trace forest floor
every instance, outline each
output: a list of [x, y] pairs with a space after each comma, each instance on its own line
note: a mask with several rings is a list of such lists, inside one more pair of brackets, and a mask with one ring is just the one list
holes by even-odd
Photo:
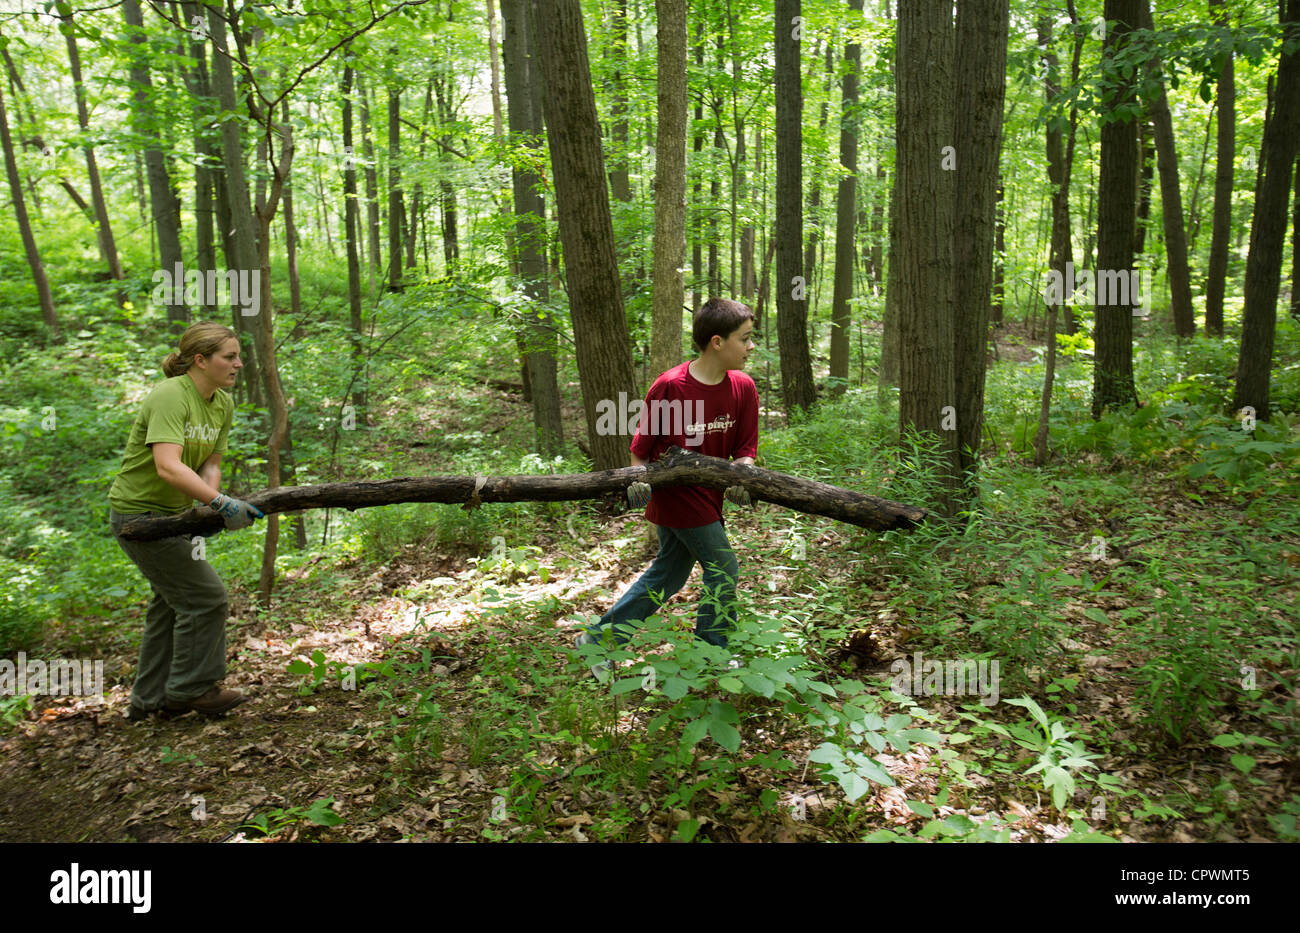
[[[578, 771], [585, 761], [609, 777], [610, 759], [566, 730], [518, 715], [523, 703], [554, 712], [559, 693], [572, 691], [598, 705], [604, 694], [568, 650], [578, 614], [600, 612], [652, 557], [638, 517], [609, 518], [598, 541], [584, 541], [560, 527], [552, 540], [537, 540], [554, 572], [522, 567], [495, 582], [535, 612], [502, 612], [484, 601], [483, 577], [469, 557], [410, 544], [384, 567], [341, 566], [322, 583], [307, 568], [280, 583], [275, 615], [257, 616], [244, 592], [233, 593], [227, 685], [246, 691], [251, 699], [226, 717], [128, 723], [124, 683], [108, 690], [105, 704], [47, 707], [0, 743], [0, 841], [463, 840], [486, 838], [666, 840], [687, 813], [671, 806], [671, 774], [620, 775], [606, 784]], [[1041, 695], [1069, 701], [1073, 723], [1131, 802], [1101, 814], [1082, 785], [1075, 801], [1095, 828], [1123, 841], [1277, 840], [1269, 823], [1300, 781], [1300, 764], [1291, 753], [1259, 748], [1247, 775], [1231, 761], [1232, 747], [1170, 748], [1150, 740], [1137, 721], [1132, 672], [1144, 658], [1125, 642], [1120, 611], [1155, 612], [1160, 592], [1092, 584], [1143, 558], [1142, 549], [1121, 546], [1129, 530], [1116, 527], [1121, 552], [1099, 562], [1084, 554], [1060, 567], [1079, 582], [1056, 592], [1056, 612], [1073, 623], [1060, 651], [1074, 674]], [[1008, 768], [969, 769], [958, 794], [949, 799], [929, 746], [879, 757], [895, 781], [850, 804], [805, 765], [783, 773], [741, 767], [732, 788], [713, 788], [690, 806], [701, 835], [717, 840], [853, 840], [879, 828], [912, 833], [933, 815], [993, 819], [1016, 840], [1053, 840], [1069, 833], [1070, 823], [1025, 770], [1030, 754], [1005, 741]], [[850, 582], [844, 566], [846, 528], [826, 521], [808, 547], [810, 573], [857, 588], [848, 639], [824, 658], [879, 684], [889, 681], [889, 661], [919, 648], [919, 632], [889, 606], [900, 582], [870, 568]], [[756, 512], [730, 519], [742, 570], [771, 581], [760, 597], [806, 599], [799, 574], [775, 560]], [[1154, 487], [1148, 499], [1165, 528], [1189, 528], [1209, 516], [1220, 532], [1235, 522], [1230, 502], [1192, 503]], [[349, 687], [336, 674], [353, 664], [413, 661], [423, 695]], [[1282, 542], [1283, 564], [1260, 584], [1279, 588], [1279, 605], [1299, 605], [1300, 538]], [[804, 731], [749, 728], [745, 746], [768, 745], [793, 762], [807, 762], [811, 743]], [[1048, 499], [1058, 519], [1045, 536], [1075, 541], [1097, 521], [1084, 507]], [[542, 779], [524, 818], [502, 805], [525, 760]], [[977, 721], [957, 696], [922, 698], [935, 728]], [[1214, 732], [1258, 734], [1263, 727], [1244, 700], [1220, 710]], [[980, 583], [996, 584], [1006, 568], [985, 567], [954, 596], [967, 623], [978, 617]], [[625, 696], [614, 730], [637, 735], [651, 711]], [[1259, 671], [1278, 701], [1295, 688], [1296, 670]], [[739, 806], [760, 788], [776, 789], [781, 805], [768, 809]], [[667, 609], [689, 617], [699, 572]], [[948, 740], [973, 748], [998, 736], [968, 727]], [[417, 710], [437, 707], [437, 729], [420, 731]], [[492, 697], [513, 685], [514, 699], [503, 706]], [[307, 662], [310, 674], [287, 672], [294, 659]], [[1215, 535], [1203, 523], [1194, 535]]]

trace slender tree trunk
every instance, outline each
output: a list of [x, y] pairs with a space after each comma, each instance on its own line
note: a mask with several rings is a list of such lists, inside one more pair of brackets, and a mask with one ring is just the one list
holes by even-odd
[[[837, 190], [835, 260], [831, 321], [829, 375], [832, 381], [833, 394], [841, 393], [847, 383], [849, 372], [849, 334], [852, 318], [850, 302], [853, 298], [858, 155], [857, 136], [858, 71], [860, 66], [860, 45], [854, 41], [847, 41], [844, 53], [845, 71], [842, 81], [842, 101], [839, 157], [841, 166], [848, 174], [840, 179]], [[856, 24], [863, 9], [863, 0], [849, 0], [852, 21]]]
[[1282, 260], [1293, 169], [1300, 142], [1300, 47], [1300, 0], [1285, 0], [1285, 7], [1280, 10], [1285, 40], [1291, 44], [1291, 52], [1280, 57], [1275, 91], [1265, 123], [1260, 158], [1261, 179], [1257, 189], [1246, 268], [1242, 334], [1233, 404], [1236, 410], [1252, 406], [1259, 421], [1270, 419], [1270, 380]]
[[[1138, 122], [1131, 119], [1112, 119], [1101, 126], [1101, 162], [1098, 200], [1097, 279], [1106, 274], [1111, 280], [1110, 294], [1103, 295], [1099, 281], [1096, 289], [1094, 382], [1091, 413], [1096, 420], [1107, 407], [1130, 407], [1137, 401], [1132, 362], [1132, 294], [1127, 301], [1116, 301], [1120, 289], [1115, 283], [1128, 278], [1134, 259], [1134, 211], [1138, 174]], [[1122, 74], [1113, 59], [1128, 45], [1128, 37], [1139, 19], [1139, 0], [1105, 0], [1104, 16], [1108, 25], [1103, 50], [1103, 65], [1107, 79], [1115, 89], [1111, 102], [1112, 113], [1121, 106], [1132, 105], [1136, 98], [1136, 78]]]
[[[135, 132], [148, 142], [144, 154], [149, 185], [152, 217], [158, 238], [160, 267], [172, 277], [182, 261], [175, 195], [167, 170], [157, 125], [158, 118], [153, 104], [147, 43], [139, 0], [123, 0], [123, 10], [131, 47], [130, 81], [133, 87], [133, 124]], [[189, 320], [189, 311], [183, 302], [166, 304], [167, 318], [174, 332], [182, 330]], [[183, 293], [184, 288], [170, 290], [172, 294]]]
[[563, 246], [576, 351], [590, 446], [596, 470], [618, 467], [627, 462], [627, 440], [615, 434], [601, 434], [597, 428], [597, 407], [602, 401], [616, 403], [620, 392], [634, 392], [633, 366], [614, 248], [607, 184], [580, 0], [530, 0], [531, 22], [536, 31], [548, 144], [553, 168], [560, 237]]
[[685, 250], [685, 191], [687, 112], [687, 19], [686, 0], [660, 0], [657, 7], [657, 116], [655, 195], [655, 212], [651, 373], [664, 372], [679, 362], [682, 350], [682, 313], [685, 296], [681, 267]]
[[[392, 292], [399, 292], [403, 290], [402, 247], [401, 226], [404, 215], [401, 181], [400, 146], [400, 110], [401, 90], [395, 84], [388, 88], [388, 232], [389, 274], [388, 290]], [[393, 54], [398, 52], [394, 47]]]
[[611, 51], [614, 64], [610, 82], [611, 98], [610, 118], [612, 125], [612, 157], [609, 175], [610, 190], [613, 199], [623, 203], [630, 203], [632, 199], [628, 163], [628, 95], [624, 72], [628, 66], [628, 17], [627, 0], [615, 0], [611, 14]]
[[1008, 0], [963, 0], [958, 4], [955, 40], [957, 60], [967, 63], [956, 86], [953, 132], [961, 143], [956, 172], [952, 254], [953, 270], [954, 384], [959, 464], [973, 484], [981, 442], [991, 294], [996, 196], [1000, 164], [1009, 16]]
[[[1229, 50], [1218, 78], [1217, 92], [1216, 170], [1211, 243], [1206, 282], [1205, 330], [1208, 335], [1223, 336], [1223, 317], [1229, 247], [1235, 155], [1235, 82], [1233, 56]], [[1226, 26], [1229, 19], [1222, 0], [1210, 0], [1210, 7], [1215, 24]]]
[[[541, 191], [541, 178], [533, 171], [516, 165], [512, 170], [515, 223], [516, 264], [531, 306], [524, 318], [525, 356], [531, 390], [537, 451], [546, 456], [554, 456], [564, 449], [557, 375], [557, 343], [554, 319], [547, 310], [549, 295], [545, 231], [545, 201]], [[541, 135], [544, 127], [538, 94], [541, 77], [536, 56], [535, 37], [525, 0], [500, 0], [504, 24], [503, 47], [510, 132], [535, 154], [529, 163], [539, 165], [543, 162]]]
[[368, 248], [370, 295], [373, 299], [382, 276], [383, 264], [380, 245], [381, 227], [378, 193], [377, 167], [371, 133], [369, 94], [363, 80], [363, 75], [359, 72], [356, 76], [358, 90], [364, 165], [366, 203], [367, 207], [367, 244]]
[[[196, 261], [199, 273], [208, 281], [208, 273], [216, 270], [216, 236], [214, 232], [214, 167], [220, 165], [220, 157], [213, 143], [213, 134], [215, 110], [210, 101], [211, 90], [206, 61], [205, 38], [192, 41], [189, 50], [191, 63], [185, 74], [193, 102], [195, 166], [195, 229]], [[197, 2], [182, 3], [186, 23], [203, 25]], [[199, 313], [206, 319], [216, 312], [215, 298], [205, 290]]]
[[[1186, 233], [1172, 120], [1158, 56], [1148, 64], [1148, 75], [1154, 89], [1147, 102], [1152, 118], [1161, 188], [1163, 225], [1175, 334], [1183, 339], [1195, 335], [1196, 327], [1192, 303]], [[1140, 28], [1154, 30], [1150, 9], [1150, 0], [1141, 0], [1139, 7]]]
[[61, 342], [63, 337], [52, 299], [52, 294], [31, 226], [22, 189], [22, 179], [19, 171], [5, 107], [3, 89], [0, 87], [0, 139], [2, 143], [7, 177], [9, 183], [13, 210], [37, 293], [43, 321], [56, 342]]
[[[96, 224], [97, 239], [101, 255], [109, 269], [109, 273], [115, 281], [122, 281], [124, 276], [110, 222], [94, 149], [87, 143], [83, 148], [87, 169]], [[79, 127], [83, 135], [89, 132], [90, 121], [72, 13], [61, 17], [67, 26], [66, 43], [75, 94]], [[125, 300], [125, 293], [119, 291], [118, 301], [121, 305]]]
[[[233, 231], [226, 236], [227, 268], [239, 274], [251, 274], [255, 269], [260, 278], [259, 246], [243, 159], [243, 135], [240, 122], [231, 118], [221, 121], [223, 181], [228, 216], [222, 225], [223, 231]], [[236, 96], [224, 15], [214, 7], [208, 7], [208, 31], [213, 43], [212, 70], [213, 89], [223, 112], [233, 113], [240, 109]], [[253, 345], [245, 347], [243, 383], [250, 401], [258, 408], [262, 407], [261, 344], [256, 331], [240, 308], [231, 307], [235, 326], [239, 333], [253, 337]], [[270, 311], [259, 306], [259, 311]]]
[[354, 376], [352, 382], [353, 423], [365, 426], [367, 422], [364, 370], [364, 332], [362, 314], [360, 275], [360, 260], [357, 241], [360, 227], [360, 220], [357, 199], [357, 180], [355, 152], [353, 136], [352, 94], [354, 71], [348, 64], [344, 69], [341, 88], [344, 159], [344, 225], [348, 272], [348, 294]]
[[[702, 230], [705, 207], [702, 192], [704, 134], [703, 129], [704, 105], [704, 91], [701, 87], [695, 97], [693, 147], [694, 157], [691, 208], [692, 278], [692, 308], [697, 310], [701, 307], [703, 298], [701, 288], [704, 281], [703, 264]], [[704, 57], [704, 15], [699, 15], [696, 24], [696, 39], [693, 48], [696, 68], [703, 71]]]
[[788, 413], [811, 408], [816, 400], [807, 333], [807, 282], [802, 270], [802, 95], [800, 65], [801, 0], [776, 0], [775, 31], [776, 169], [777, 240], [776, 259], [776, 299], [783, 400]]

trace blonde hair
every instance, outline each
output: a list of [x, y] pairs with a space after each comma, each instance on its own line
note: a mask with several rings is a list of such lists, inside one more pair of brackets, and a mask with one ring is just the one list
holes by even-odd
[[193, 364], [196, 355], [207, 357], [215, 355], [223, 343], [232, 338], [238, 339], [236, 332], [230, 328], [214, 322], [205, 321], [193, 324], [184, 331], [179, 342], [179, 352], [174, 351], [165, 358], [162, 364], [164, 373], [168, 378], [185, 374]]

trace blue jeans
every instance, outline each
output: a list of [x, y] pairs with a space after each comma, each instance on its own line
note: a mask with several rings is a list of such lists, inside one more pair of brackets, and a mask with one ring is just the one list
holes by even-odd
[[720, 521], [693, 528], [669, 528], [658, 525], [659, 551], [652, 564], [589, 632], [598, 639], [607, 627], [613, 627], [614, 637], [619, 644], [627, 641], [634, 627], [627, 623], [642, 621], [658, 612], [659, 608], [684, 585], [697, 561], [702, 565], [704, 594], [698, 607], [695, 634], [709, 643], [726, 647], [727, 633], [735, 619], [735, 591], [739, 567]]

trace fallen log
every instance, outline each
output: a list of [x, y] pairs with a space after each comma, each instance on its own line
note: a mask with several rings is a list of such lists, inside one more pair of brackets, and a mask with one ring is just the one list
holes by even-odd
[[[673, 446], [661, 459], [649, 465], [578, 474], [551, 475], [414, 477], [277, 488], [249, 495], [246, 500], [268, 514], [317, 508], [358, 508], [409, 502], [463, 503], [463, 508], [476, 508], [483, 502], [566, 501], [597, 498], [622, 491], [633, 482], [645, 482], [652, 486], [694, 485], [720, 489], [736, 485], [745, 486], [753, 500], [764, 500], [805, 513], [824, 516], [874, 530], [905, 529], [917, 526], [929, 514], [926, 510], [815, 481], [694, 453]], [[121, 536], [133, 540], [148, 540], [177, 535], [211, 535], [223, 529], [223, 519], [205, 505], [174, 516], [138, 519], [123, 524]]]

